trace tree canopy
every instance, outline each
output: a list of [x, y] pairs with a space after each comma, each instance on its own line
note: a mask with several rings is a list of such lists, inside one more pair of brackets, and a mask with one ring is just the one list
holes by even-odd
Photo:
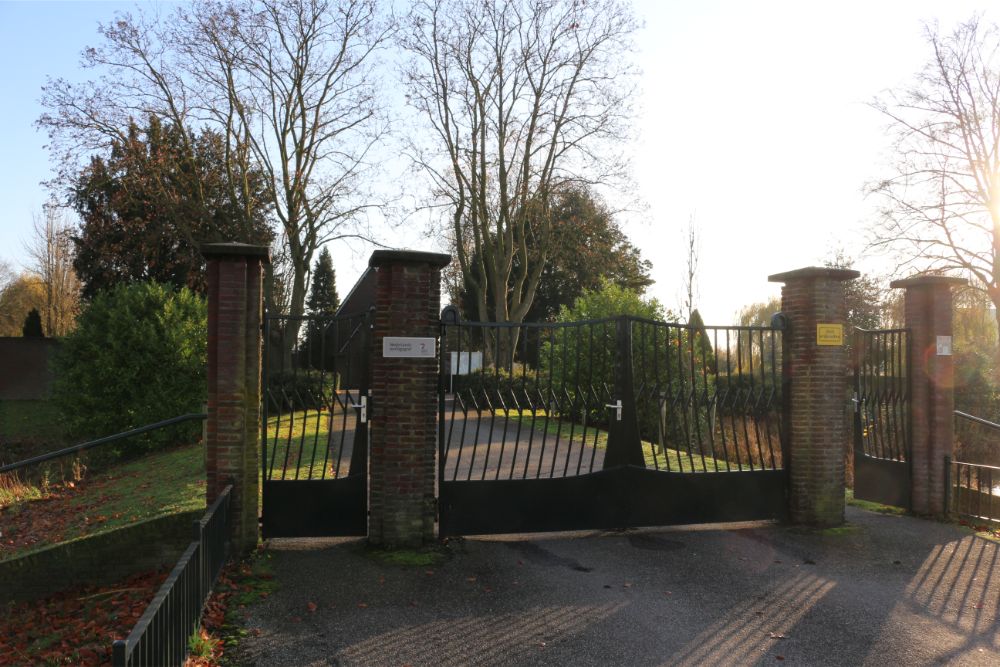
[[[251, 203], [234, 200], [227, 184], [226, 146], [222, 136], [207, 128], [197, 134], [151, 115], [143, 129], [131, 122], [124, 140], [113, 140], [108, 155], [95, 155], [78, 176], [72, 202], [81, 219], [80, 231], [73, 239], [75, 246], [74, 267], [83, 284], [84, 297], [91, 298], [99, 291], [119, 284], [149, 280], [202, 291], [205, 286], [204, 263], [198, 248], [202, 242], [234, 240], [267, 245], [271, 238], [264, 195], [269, 185], [260, 170], [247, 173]], [[244, 212], [248, 205], [252, 214], [247, 221]]]
[[178, 7], [171, 12], [122, 14], [100, 28], [101, 43], [83, 52], [82, 63], [95, 75], [79, 85], [60, 79], [48, 81], [41, 100], [48, 111], [38, 121], [48, 131], [55, 161], [72, 163], [76, 155], [127, 141], [127, 119], [154, 114], [174, 126], [210, 129], [221, 137], [227, 186], [231, 201], [255, 205], [256, 180], [247, 178], [259, 169], [265, 175], [267, 208], [281, 225], [290, 270], [288, 278], [289, 328], [284, 354], [289, 356], [304, 309], [310, 269], [315, 251], [327, 241], [353, 237], [367, 238], [366, 212], [380, 203], [372, 192], [372, 173], [380, 162], [374, 157], [388, 126], [374, 63], [394, 24], [376, 0], [211, 0]]
[[504, 0], [419, 0], [412, 8], [399, 43], [409, 59], [405, 72], [408, 102], [423, 120], [426, 132], [413, 134], [409, 152], [415, 164], [431, 183], [432, 201], [448, 218], [447, 228], [465, 283], [476, 304], [477, 319], [520, 322], [529, 314], [556, 237], [551, 212], [555, 193], [569, 186], [610, 181], [623, 176], [622, 144], [627, 133], [634, 68], [628, 56], [638, 24], [627, 5], [617, 0], [570, 1]]
[[872, 104], [888, 118], [894, 160], [887, 175], [869, 185], [869, 192], [880, 202], [880, 224], [874, 228], [871, 245], [895, 252], [901, 268], [971, 275], [975, 286], [988, 294], [995, 306], [1000, 305], [1000, 93], [1000, 28], [974, 17], [943, 34], [935, 25], [926, 28], [929, 59], [911, 84], [895, 89]]
[[[571, 306], [585, 291], [598, 291], [605, 282], [642, 294], [653, 281], [650, 276], [651, 264], [641, 256], [640, 250], [631, 243], [607, 207], [588, 189], [581, 187], [567, 187], [554, 195], [550, 210], [553, 239], [548, 257], [543, 266], [533, 302], [525, 317], [525, 321], [554, 321], [564, 306]], [[474, 289], [467, 283], [454, 297], [462, 305], [463, 318], [471, 320], [478, 319]], [[487, 300], [489, 317], [495, 317], [491, 295]], [[472, 261], [473, 268], [479, 264]]]

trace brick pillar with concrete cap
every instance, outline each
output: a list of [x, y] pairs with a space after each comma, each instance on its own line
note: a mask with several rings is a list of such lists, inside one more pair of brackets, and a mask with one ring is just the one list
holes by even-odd
[[440, 329], [440, 272], [451, 260], [449, 255], [422, 252], [378, 250], [374, 252], [368, 264], [376, 270], [375, 307], [371, 369], [370, 482], [369, 543], [379, 546], [416, 546], [433, 540], [436, 514], [435, 486], [436, 478], [437, 399], [439, 360], [436, 344]]
[[910, 429], [911, 508], [914, 513], [942, 517], [945, 511], [945, 457], [953, 454], [954, 366], [952, 352], [952, 288], [967, 284], [965, 279], [942, 276], [917, 276], [892, 282], [891, 287], [904, 289], [905, 326], [909, 331], [910, 361], [908, 372], [911, 416]]
[[845, 483], [844, 454], [850, 431], [846, 407], [849, 361], [845, 344], [847, 310], [843, 283], [860, 275], [858, 271], [832, 268], [810, 267], [770, 276], [769, 281], [782, 283], [782, 312], [787, 320], [783, 335], [783, 378], [787, 393], [784, 399], [787, 460], [783, 463], [789, 472], [789, 518], [793, 523], [820, 526], [832, 526], [844, 523]]
[[263, 295], [262, 288], [264, 267], [270, 261], [268, 247], [232, 243], [215, 243], [202, 246], [201, 251], [208, 263], [208, 416], [206, 428], [207, 500], [211, 504], [227, 484], [234, 484], [230, 507], [232, 544], [239, 553], [256, 547], [258, 538], [259, 454], [261, 375]]

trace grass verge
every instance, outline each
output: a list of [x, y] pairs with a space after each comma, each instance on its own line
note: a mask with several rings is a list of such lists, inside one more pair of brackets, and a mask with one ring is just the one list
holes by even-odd
[[903, 516], [908, 514], [908, 510], [904, 508], [873, 502], [855, 498], [853, 489], [846, 489], [845, 494], [845, 500], [847, 505], [868, 511], [889, 515], [898, 516]]
[[50, 545], [111, 530], [161, 516], [205, 508], [205, 472], [203, 446], [196, 444], [152, 455], [87, 476], [79, 484], [71, 481], [52, 488], [48, 495], [39, 499], [22, 500], [0, 507], [0, 560], [17, 556]]

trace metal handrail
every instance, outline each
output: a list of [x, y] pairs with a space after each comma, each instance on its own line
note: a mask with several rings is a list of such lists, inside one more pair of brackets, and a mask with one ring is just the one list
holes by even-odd
[[1000, 424], [995, 423], [969, 414], [958, 410], [954, 410], [954, 415], [968, 420], [991, 428], [996, 430], [1000, 430]]
[[175, 417], [140, 427], [124, 432], [104, 437], [6, 465], [0, 467], [0, 473], [4, 473], [89, 449], [101, 445], [106, 444], [149, 432], [154, 430], [186, 421], [207, 419], [207, 413], [192, 413]]

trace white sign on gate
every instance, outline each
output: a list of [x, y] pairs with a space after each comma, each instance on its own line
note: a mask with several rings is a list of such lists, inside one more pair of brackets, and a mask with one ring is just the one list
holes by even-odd
[[451, 375], [466, 375], [481, 370], [483, 365], [483, 353], [480, 351], [464, 351], [460, 352], [452, 351], [450, 354], [450, 364], [449, 366]]

